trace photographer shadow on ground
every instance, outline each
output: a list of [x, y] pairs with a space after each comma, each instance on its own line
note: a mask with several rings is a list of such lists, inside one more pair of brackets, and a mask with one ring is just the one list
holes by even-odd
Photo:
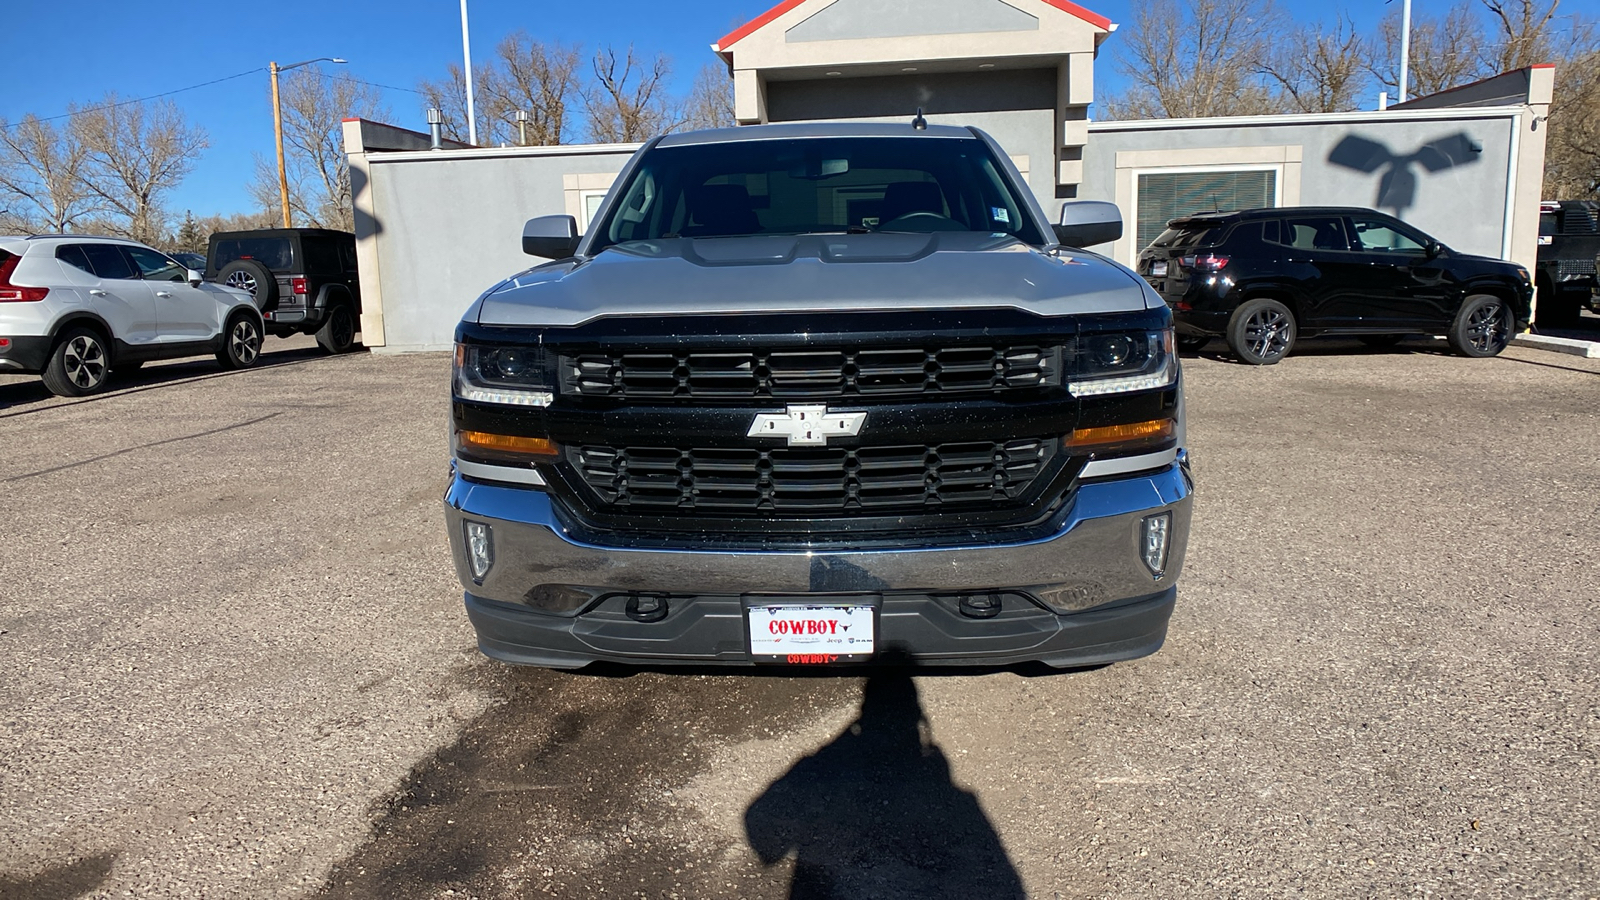
[[976, 797], [952, 783], [947, 759], [933, 740], [908, 670], [871, 675], [865, 686], [860, 714], [834, 741], [798, 762], [749, 806], [744, 817], [749, 844], [768, 867], [793, 854], [796, 859], [790, 893], [792, 900], [831, 898], [1008, 898], [1024, 896], [1020, 879]]

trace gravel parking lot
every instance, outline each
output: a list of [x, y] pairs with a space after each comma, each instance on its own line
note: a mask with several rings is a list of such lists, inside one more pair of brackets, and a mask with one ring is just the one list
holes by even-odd
[[114, 393], [77, 402], [48, 396], [36, 379], [0, 377], [0, 470], [5, 518], [0, 574], [0, 897], [524, 897], [751, 897], [1596, 896], [1600, 878], [1600, 461], [1600, 362], [1515, 348], [1496, 360], [1458, 359], [1428, 340], [1377, 353], [1352, 342], [1312, 342], [1275, 368], [1247, 368], [1205, 351], [1184, 364], [1199, 493], [1187, 566], [1167, 647], [1146, 659], [1083, 672], [857, 673], [844, 677], [512, 670], [478, 657], [450, 565], [439, 506], [446, 468], [446, 355], [324, 357], [302, 339], [270, 342], [261, 368], [223, 375], [208, 359], [150, 366]]

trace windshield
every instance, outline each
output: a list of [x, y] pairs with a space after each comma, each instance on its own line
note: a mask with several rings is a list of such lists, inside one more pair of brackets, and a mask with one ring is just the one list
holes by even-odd
[[597, 224], [597, 236], [589, 252], [627, 241], [804, 233], [961, 231], [1008, 234], [1033, 245], [1046, 243], [1023, 202], [1002, 177], [986, 144], [976, 138], [813, 138], [744, 141], [651, 149], [642, 159], [604, 220]]

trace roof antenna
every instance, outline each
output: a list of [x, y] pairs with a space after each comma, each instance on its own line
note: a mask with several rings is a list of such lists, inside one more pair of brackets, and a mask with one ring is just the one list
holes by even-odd
[[916, 116], [911, 123], [914, 130], [926, 130], [928, 124], [923, 115], [923, 110], [919, 106]]

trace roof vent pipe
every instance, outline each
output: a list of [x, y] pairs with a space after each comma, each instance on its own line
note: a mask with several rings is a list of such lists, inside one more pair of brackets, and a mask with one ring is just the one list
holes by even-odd
[[436, 108], [429, 108], [426, 113], [430, 131], [430, 150], [442, 150], [442, 129], [443, 119], [442, 112]]

